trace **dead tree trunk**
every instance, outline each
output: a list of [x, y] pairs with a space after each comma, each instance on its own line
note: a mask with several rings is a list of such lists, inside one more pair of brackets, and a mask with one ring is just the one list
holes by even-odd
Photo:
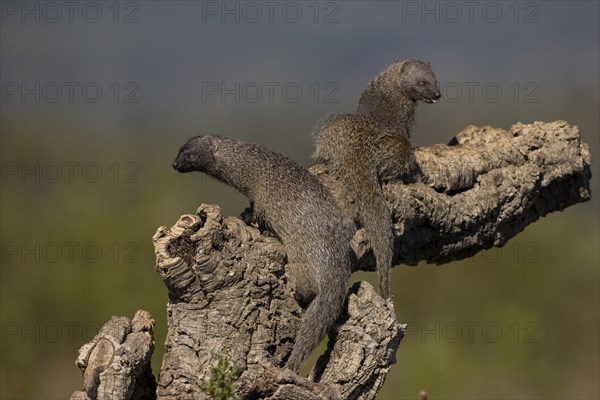
[[[218, 206], [201, 205], [196, 214], [182, 216], [172, 228], [160, 227], [153, 238], [157, 260], [156, 268], [169, 291], [167, 348], [157, 383], [156, 397], [160, 399], [188, 399], [209, 398], [199, 387], [210, 378], [215, 361], [225, 348], [231, 365], [244, 369], [235, 384], [239, 397], [247, 399], [373, 399], [390, 369], [403, 334], [391, 307], [365, 282], [350, 288], [344, 313], [328, 346], [307, 379], [279, 371], [290, 353], [303, 311], [293, 299], [285, 274], [286, 257], [284, 246], [276, 239], [234, 217], [223, 217]], [[590, 199], [590, 156], [588, 146], [581, 142], [577, 127], [558, 121], [552, 123], [516, 124], [509, 131], [488, 127], [468, 127], [448, 144], [416, 149], [416, 155], [425, 182], [406, 185], [392, 182], [385, 185], [385, 195], [392, 213], [397, 234], [395, 253], [397, 263], [414, 265], [423, 260], [440, 264], [467, 257], [493, 246], [501, 246], [532, 222], [549, 213]], [[132, 324], [125, 318], [117, 336], [105, 326], [94, 340], [82, 348], [77, 364], [84, 372], [84, 391], [74, 393], [73, 399], [119, 399], [140, 398], [135, 393], [150, 393], [154, 383], [148, 364], [151, 351], [151, 316], [142, 313], [146, 322], [140, 325], [138, 313]], [[373, 258], [363, 232], [358, 230], [353, 243], [362, 270], [374, 270]], [[336, 194], [336, 182], [329, 178], [325, 166], [317, 165], [310, 169]]]

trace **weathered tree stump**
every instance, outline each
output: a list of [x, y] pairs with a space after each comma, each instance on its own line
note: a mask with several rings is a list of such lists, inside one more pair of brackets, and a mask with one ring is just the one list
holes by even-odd
[[156, 382], [150, 367], [150, 360], [154, 347], [154, 340], [153, 335], [154, 321], [148, 312], [139, 309], [132, 320], [125, 317], [114, 317], [102, 327], [97, 335], [88, 343], [81, 348], [76, 363], [83, 372], [84, 386], [82, 391], [77, 391], [71, 396], [71, 400], [116, 399], [127, 399], [142, 400], [155, 398], [156, 388]]
[[[190, 399], [207, 398], [199, 386], [210, 377], [214, 361], [226, 348], [230, 363], [244, 370], [236, 383], [238, 396], [247, 399], [373, 399], [387, 376], [404, 333], [391, 308], [367, 283], [356, 284], [349, 290], [344, 313], [340, 318], [326, 349], [307, 379], [280, 370], [291, 350], [303, 311], [294, 300], [285, 273], [286, 260], [285, 247], [276, 239], [235, 217], [223, 217], [218, 206], [202, 205], [195, 215], [183, 215], [172, 228], [160, 227], [153, 238], [157, 260], [156, 267], [169, 292], [166, 350], [155, 396], [160, 399]], [[392, 213], [397, 236], [395, 254], [397, 263], [414, 265], [423, 260], [440, 264], [468, 257], [493, 246], [501, 246], [532, 222], [547, 214], [590, 199], [590, 156], [588, 146], [581, 142], [577, 127], [557, 121], [552, 123], [516, 124], [509, 131], [488, 127], [468, 127], [448, 144], [417, 148], [416, 157], [424, 176], [423, 183], [405, 184], [394, 182], [385, 183], [385, 195]], [[113, 366], [115, 350], [124, 345], [124, 327], [111, 334], [114, 318], [104, 327], [96, 338], [81, 349], [78, 364], [84, 372], [84, 391], [74, 393], [73, 399], [135, 399], [136, 387], [151, 387], [153, 382], [149, 374], [148, 337], [134, 350], [129, 344], [119, 353], [132, 360], [126, 365], [146, 366], [119, 370]], [[358, 229], [353, 242], [361, 270], [374, 270], [373, 257], [363, 231]], [[325, 166], [317, 165], [310, 169], [334, 194], [338, 193], [337, 182], [329, 177]], [[107, 384], [117, 381], [119, 390], [106, 391]], [[142, 331], [151, 338], [152, 328]]]

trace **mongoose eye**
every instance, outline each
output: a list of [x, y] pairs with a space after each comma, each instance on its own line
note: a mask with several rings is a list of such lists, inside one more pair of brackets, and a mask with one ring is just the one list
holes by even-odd
[[420, 86], [425, 86], [426, 84], [426, 82], [424, 81], [419, 81], [418, 84]]
[[197, 155], [192, 153], [188, 155], [189, 159], [191, 160], [195, 160], [197, 159]]

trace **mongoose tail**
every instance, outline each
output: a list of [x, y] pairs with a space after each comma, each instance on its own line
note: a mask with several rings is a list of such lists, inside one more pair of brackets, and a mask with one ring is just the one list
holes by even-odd
[[[303, 318], [303, 322], [297, 334], [297, 338], [301, 338], [301, 340], [297, 340], [289, 357], [286, 363], [286, 367], [294, 371], [298, 371], [306, 358], [314, 348], [316, 348], [325, 334], [330, 332], [342, 311], [347, 291], [347, 284], [342, 285], [335, 285], [327, 289], [320, 287], [318, 290], [321, 295], [316, 296], [306, 310]], [[350, 270], [343, 267], [344, 277], [338, 277], [337, 279], [347, 282], [350, 277]]]

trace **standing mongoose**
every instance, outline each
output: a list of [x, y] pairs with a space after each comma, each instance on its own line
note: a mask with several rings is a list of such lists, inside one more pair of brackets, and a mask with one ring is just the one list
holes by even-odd
[[441, 97], [436, 78], [429, 64], [416, 60], [400, 60], [389, 65], [362, 91], [355, 114], [335, 115], [329, 118], [317, 132], [316, 139], [315, 161], [326, 165], [330, 174], [341, 183], [336, 195], [342, 208], [364, 228], [371, 245], [376, 260], [380, 291], [384, 298], [389, 298], [390, 269], [393, 261], [394, 237], [391, 216], [386, 204], [379, 181], [398, 179], [407, 182], [418, 178], [419, 171], [410, 142], [410, 132], [414, 123], [416, 103], [420, 100], [429, 103], [436, 103]]
[[258, 145], [238, 140], [207, 135], [189, 138], [180, 150], [172, 166], [179, 172], [201, 171], [235, 188], [249, 198], [253, 219], [262, 227], [276, 234], [286, 246], [288, 261], [287, 273], [295, 285], [295, 297], [301, 305], [309, 302], [296, 337], [294, 347], [285, 366], [296, 373], [305, 359], [330, 329], [341, 312], [347, 291], [347, 285], [356, 259], [350, 244], [356, 227], [339, 207], [330, 192], [312, 175], [304, 168], [293, 160]]

